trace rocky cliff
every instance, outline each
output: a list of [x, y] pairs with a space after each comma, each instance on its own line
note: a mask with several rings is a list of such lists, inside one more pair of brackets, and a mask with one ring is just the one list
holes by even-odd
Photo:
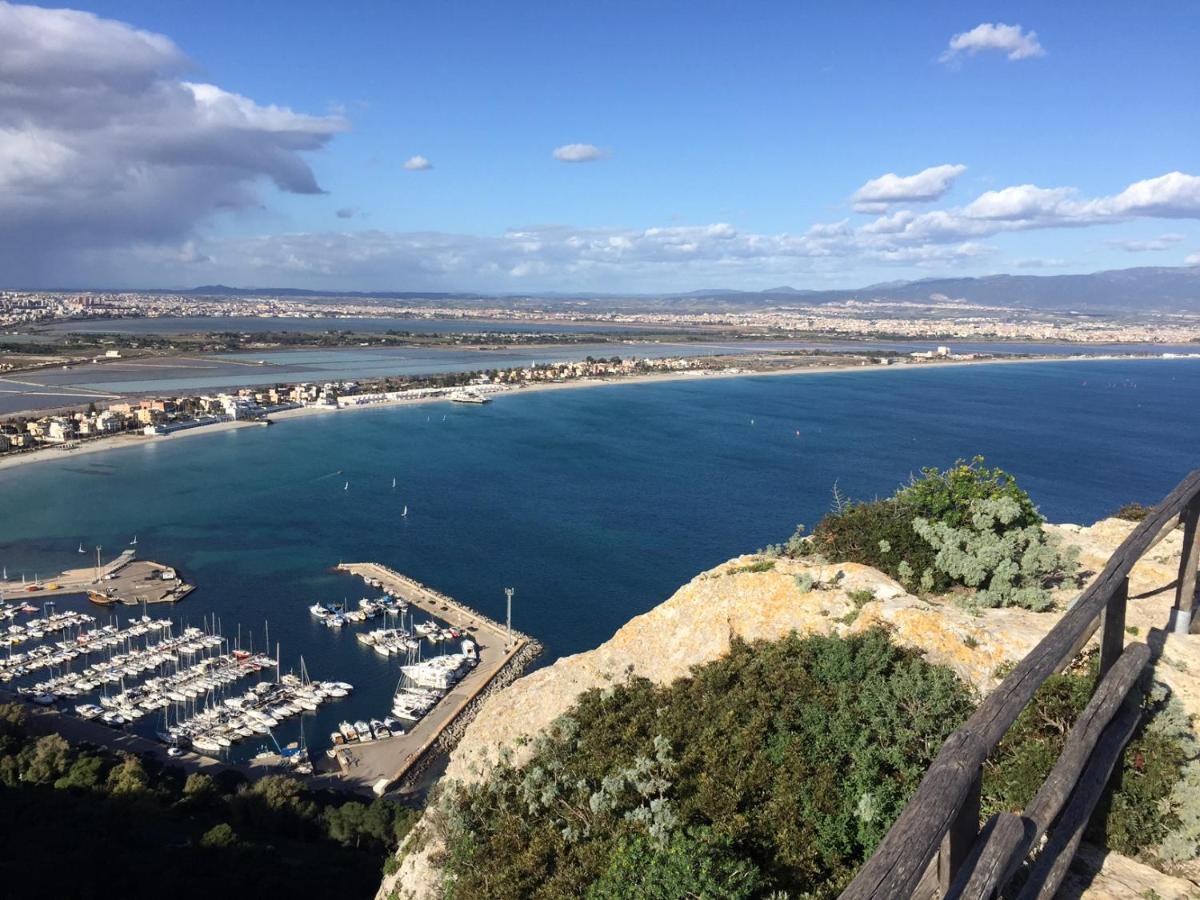
[[[795, 631], [801, 634], [845, 634], [884, 624], [901, 644], [921, 649], [931, 662], [949, 666], [983, 695], [997, 683], [997, 669], [1023, 657], [1057, 621], [1059, 615], [1012, 608], [970, 613], [949, 598], [918, 598], [876, 570], [856, 564], [816, 565], [789, 559], [765, 560], [745, 555], [697, 576], [662, 604], [629, 622], [597, 649], [561, 659], [552, 665], [524, 677], [490, 699], [466, 731], [450, 761], [445, 778], [469, 781], [484, 777], [504, 747], [519, 761], [528, 744], [523, 738], [536, 733], [570, 708], [582, 692], [636, 675], [664, 684], [687, 674], [691, 667], [716, 659], [727, 652], [733, 638], [775, 640]], [[1182, 539], [1177, 531], [1156, 547], [1132, 572], [1127, 626], [1162, 648], [1155, 676], [1170, 686], [1190, 714], [1200, 716], [1200, 636], [1162, 634], [1171, 604]], [[1095, 861], [1096, 873], [1084, 896], [1127, 896], [1130, 883], [1166, 898], [1200, 895], [1196, 882], [1164, 876], [1135, 862], [1112, 857]], [[379, 895], [404, 900], [430, 900], [438, 896], [437, 845], [419, 824], [397, 874], [386, 878]], [[1084, 570], [1097, 573], [1134, 524], [1110, 519], [1090, 527], [1046, 526], [1079, 548]], [[1060, 598], [1065, 607], [1075, 591]]]

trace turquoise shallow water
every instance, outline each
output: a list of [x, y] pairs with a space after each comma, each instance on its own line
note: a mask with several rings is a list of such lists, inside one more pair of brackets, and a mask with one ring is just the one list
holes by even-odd
[[591, 648], [703, 569], [789, 535], [797, 522], [814, 523], [829, 506], [832, 485], [853, 498], [890, 493], [911, 471], [979, 453], [1015, 473], [1052, 521], [1092, 521], [1129, 500], [1156, 501], [1199, 461], [1200, 361], [1040, 363], [627, 385], [507, 396], [481, 408], [444, 404], [356, 411], [0, 471], [0, 561], [11, 574], [51, 573], [79, 563], [77, 544], [118, 549], [137, 533], [141, 555], [180, 566], [200, 590], [172, 611], [193, 624], [216, 612], [228, 635], [238, 623], [260, 643], [265, 618], [288, 667], [303, 654], [313, 677], [347, 679], [359, 688], [353, 697], [321, 712], [308, 734], [320, 745], [337, 720], [382, 716], [395, 684], [396, 667], [357, 644], [349, 627], [340, 635], [313, 624], [305, 608], [312, 601], [362, 597], [361, 582], [327, 572], [339, 560], [380, 560], [501, 619], [506, 585], [516, 587], [514, 624], [544, 640], [550, 658]]

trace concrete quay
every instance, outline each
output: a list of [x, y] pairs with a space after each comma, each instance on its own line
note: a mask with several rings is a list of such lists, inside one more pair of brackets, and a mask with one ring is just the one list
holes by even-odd
[[194, 586], [186, 583], [173, 568], [156, 562], [136, 559], [134, 550], [127, 549], [111, 561], [98, 565], [88, 565], [66, 571], [59, 575], [24, 582], [13, 579], [0, 582], [0, 595], [10, 602], [21, 599], [37, 604], [54, 597], [83, 594], [92, 591], [107, 595], [112, 599], [102, 604], [117, 603], [133, 606], [178, 601], [194, 590]]
[[451, 689], [433, 709], [402, 735], [379, 741], [337, 747], [337, 756], [345, 780], [365, 785], [380, 793], [419, 774], [435, 751], [448, 751], [487, 690], [511, 681], [541, 649], [535, 640], [515, 630], [510, 635], [505, 627], [461, 603], [387, 567], [374, 563], [339, 564], [338, 570], [379, 582], [383, 588], [408, 602], [412, 606], [470, 635], [478, 647], [479, 664]]

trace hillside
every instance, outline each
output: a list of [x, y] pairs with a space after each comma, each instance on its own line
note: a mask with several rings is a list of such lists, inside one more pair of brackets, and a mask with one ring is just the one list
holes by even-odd
[[[919, 650], [930, 663], [946, 666], [982, 694], [994, 687], [1000, 667], [1020, 659], [1056, 622], [1059, 615], [1006, 607], [970, 612], [947, 598], [919, 598], [876, 570], [856, 564], [822, 565], [786, 558], [765, 560], [758, 555], [737, 558], [699, 575], [655, 609], [630, 621], [599, 648], [561, 660], [521, 679], [492, 698], [469, 727], [449, 763], [445, 779], [471, 785], [488, 777], [502, 757], [517, 766], [533, 752], [529, 737], [541, 733], [592, 688], [606, 688], [635, 676], [663, 685], [674, 683], [695, 666], [725, 657], [735, 641], [777, 641], [793, 631], [800, 635], [854, 635], [884, 625], [898, 645]], [[1161, 641], [1164, 652], [1153, 673], [1193, 717], [1200, 714], [1200, 636], [1166, 635], [1159, 631], [1172, 601], [1171, 591], [1160, 591], [1130, 604], [1128, 628]], [[1090, 852], [1082, 857], [1099, 867], [1085, 896], [1127, 896], [1130, 884], [1168, 898], [1188, 896], [1200, 882], [1162, 874], [1129, 858]], [[378, 896], [422, 900], [439, 896], [441, 853], [427, 813], [395, 874], [384, 881]], [[1082, 568], [1095, 573], [1134, 526], [1127, 521], [1105, 520], [1091, 527], [1046, 526], [1079, 548]], [[1133, 570], [1131, 596], [1156, 592], [1175, 579], [1182, 538], [1176, 532]]]

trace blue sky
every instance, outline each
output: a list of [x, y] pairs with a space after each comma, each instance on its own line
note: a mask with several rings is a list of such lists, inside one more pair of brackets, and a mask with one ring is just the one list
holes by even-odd
[[[75, 78], [107, 87], [76, 123], [27, 105], [6, 115], [0, 90], [0, 125], [67, 148], [36, 152], [65, 172], [89, 162], [96, 172], [73, 172], [70, 191], [19, 153], [0, 154], [0, 184], [24, 195], [33, 232], [4, 264], [18, 282], [145, 286], [223, 282], [329, 288], [403, 289], [660, 291], [704, 287], [847, 286], [900, 278], [1013, 271], [1052, 273], [1200, 261], [1200, 126], [1194, 99], [1200, 84], [1200, 18], [1193, 3], [984, 4], [614, 3], [165, 3], [136, 1], [77, 4], [92, 16], [63, 19]], [[20, 15], [0, 4], [0, 37], [30, 43], [28, 56], [0, 68], [24, 93], [60, 97], [37, 61], [64, 50], [43, 35], [64, 33], [54, 11]], [[855, 192], [874, 179], [954, 166], [922, 200], [906, 182], [868, 213], [855, 210]], [[178, 99], [156, 105], [185, 82], [216, 85], [219, 99], [189, 118]], [[552, 152], [576, 142], [595, 148], [597, 160], [562, 163]], [[145, 42], [133, 28], [158, 36], [145, 60], [128, 48]], [[404, 162], [419, 154], [432, 167], [406, 171]], [[233, 121], [226, 94], [247, 99]], [[152, 134], [140, 145], [113, 134]]]

